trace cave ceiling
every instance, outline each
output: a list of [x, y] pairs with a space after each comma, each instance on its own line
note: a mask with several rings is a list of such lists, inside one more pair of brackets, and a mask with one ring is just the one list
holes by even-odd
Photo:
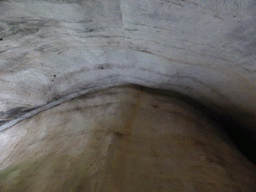
[[89, 91], [126, 84], [135, 84], [152, 88], [176, 92], [196, 100], [218, 113], [232, 117], [245, 126], [254, 134], [256, 130], [256, 15], [256, 2], [251, 0], [218, 0], [214, 1], [198, 0], [72, 0], [40, 0], [6, 0], [0, 0], [0, 112], [1, 130], [10, 127], [7, 123], [21, 117], [25, 118]]

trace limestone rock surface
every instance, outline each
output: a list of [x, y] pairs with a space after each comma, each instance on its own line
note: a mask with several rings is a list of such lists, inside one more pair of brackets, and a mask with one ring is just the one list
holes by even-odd
[[256, 49], [255, 41], [256, 11], [254, 1], [248, 0], [217, 1], [193, 0], [141, 0], [137, 1], [131, 0], [39, 0], [1, 0], [0, 5], [0, 44], [0, 113], [2, 121], [8, 121], [28, 111], [69, 94], [92, 87], [107, 85], [109, 86], [126, 83], [134, 83], [150, 87], [177, 91], [198, 99], [220, 113], [227, 113], [238, 119], [252, 130], [256, 131], [255, 123], [256, 111], [256, 77], [255, 73]]
[[255, 192], [255, 166], [250, 161], [256, 162], [253, 158], [256, 141], [256, 4], [254, 0], [0, 0], [0, 171], [0, 191], [110, 191], [236, 191]]

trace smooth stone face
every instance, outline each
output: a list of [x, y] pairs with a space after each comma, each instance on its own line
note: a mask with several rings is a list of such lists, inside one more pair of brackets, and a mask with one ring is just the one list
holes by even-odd
[[53, 191], [104, 191], [108, 192], [121, 191], [228, 191], [255, 191], [256, 167], [252, 164], [237, 150], [228, 137], [224, 135], [214, 123], [207, 119], [204, 114], [174, 97], [159, 95], [137, 87], [116, 87], [85, 95], [50, 109], [20, 123], [11, 128], [0, 133], [1, 150], [0, 155], [0, 191], [24, 191], [28, 192]]

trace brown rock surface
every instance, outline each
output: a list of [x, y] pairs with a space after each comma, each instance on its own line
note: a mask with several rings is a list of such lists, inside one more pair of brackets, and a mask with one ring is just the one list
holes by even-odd
[[39, 114], [16, 125], [0, 133], [0, 142], [3, 144], [0, 149], [0, 191], [38, 192], [89, 191], [123, 192], [150, 191], [203, 191], [207, 192], [224, 191], [240, 191], [251, 192], [256, 191], [255, 183], [256, 179], [256, 167], [245, 158], [219, 129], [199, 111], [175, 98], [148, 92], [137, 87], [116, 87], [79, 97]]

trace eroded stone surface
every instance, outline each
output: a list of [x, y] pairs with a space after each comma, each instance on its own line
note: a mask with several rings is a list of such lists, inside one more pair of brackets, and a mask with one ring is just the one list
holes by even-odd
[[256, 130], [255, 123], [256, 105], [255, 98], [256, 94], [255, 63], [255, 4], [252, 0], [216, 1], [195, 0], [191, 1], [171, 0], [152, 0], [146, 1], [120, 0], [74, 1], [29, 1], [10, 0], [0, 2], [0, 52], [1, 56], [0, 65], [0, 117], [2, 121], [15, 118], [8, 116], [8, 111], [19, 108], [28, 109], [40, 106], [68, 94], [105, 82], [110, 86], [117, 83], [134, 83], [146, 86], [177, 91], [198, 99], [223, 114], [229, 113], [252, 129]]
[[[47, 110], [82, 94], [108, 87], [130, 83], [179, 92], [197, 100], [222, 116], [228, 116], [238, 121], [225, 121], [232, 133], [236, 131], [237, 139], [250, 154], [254, 153], [253, 148], [256, 138], [256, 74], [256, 52], [255, 41], [256, 15], [255, 2], [250, 0], [207, 0], [95, 0], [0, 0], [0, 131], [4, 130], [0, 137], [1, 188], [5, 190], [42, 191], [84, 190], [99, 191], [151, 191], [256, 191], [252, 184], [255, 174], [249, 162], [236, 151], [234, 147], [223, 143], [226, 139], [219, 141], [221, 133], [215, 137], [210, 127], [179, 115], [181, 109], [175, 105], [176, 113], [166, 110], [173, 107], [173, 101], [165, 107], [164, 101], [151, 101], [150, 96], [137, 90], [128, 93], [108, 96], [106, 92], [90, 100], [85, 99], [72, 101], [42, 113], [37, 113]], [[5, 129], [24, 119], [28, 119], [8, 130]], [[210, 132], [198, 128], [198, 126], [208, 127]], [[196, 132], [190, 132], [183, 127], [189, 127]], [[174, 123], [175, 127], [168, 128], [170, 123]]]
[[12, 128], [0, 133], [1, 143], [7, 143], [0, 151], [0, 187], [1, 191], [61, 191], [188, 191], [255, 191], [256, 167], [247, 160], [218, 128], [199, 111], [173, 97], [164, 96], [150, 93], [138, 87], [120, 87], [105, 90], [85, 95], [41, 113], [16, 125]]

